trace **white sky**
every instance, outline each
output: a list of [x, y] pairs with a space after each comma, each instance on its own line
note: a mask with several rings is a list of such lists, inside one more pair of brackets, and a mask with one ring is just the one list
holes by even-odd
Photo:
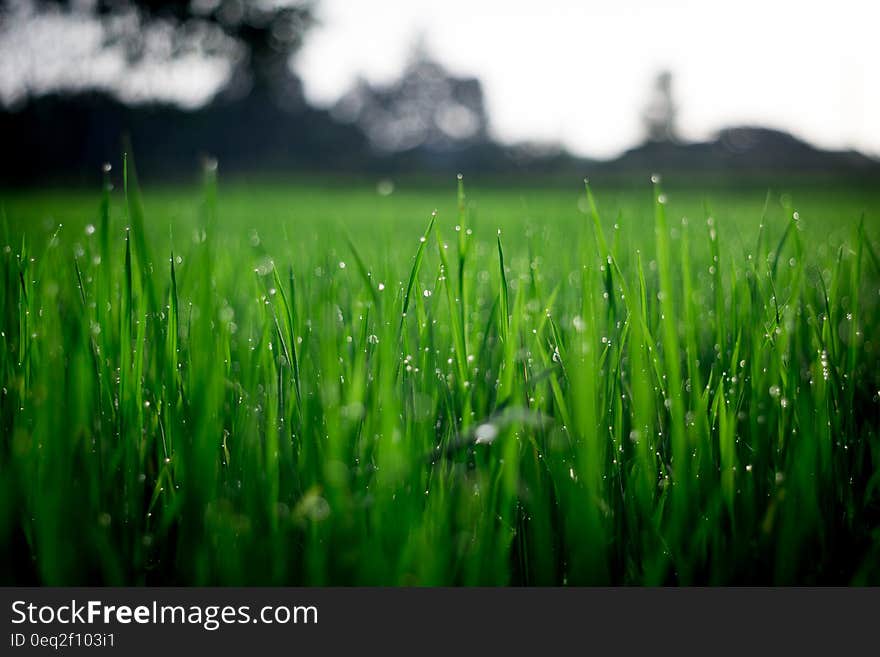
[[823, 3], [810, 0], [669, 1], [629, 0], [377, 0], [322, 0], [319, 9], [323, 25], [311, 32], [296, 64], [311, 101], [325, 105], [337, 100], [359, 73], [374, 81], [386, 81], [398, 74], [417, 35], [423, 34], [432, 53], [454, 72], [477, 76], [483, 81], [495, 136], [506, 141], [537, 139], [561, 141], [577, 154], [611, 157], [639, 141], [639, 114], [655, 72], [664, 67], [674, 71], [682, 132], [689, 138], [702, 138], [727, 125], [750, 123], [782, 128], [827, 148], [853, 147], [880, 155], [880, 3], [870, 0], [837, 0]]

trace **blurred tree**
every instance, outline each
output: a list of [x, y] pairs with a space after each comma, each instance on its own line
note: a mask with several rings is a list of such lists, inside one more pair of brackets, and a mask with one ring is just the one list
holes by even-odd
[[198, 170], [198, 162], [208, 155], [220, 161], [225, 171], [335, 170], [358, 170], [369, 153], [369, 143], [357, 125], [342, 125], [325, 110], [309, 106], [290, 62], [315, 18], [313, 0], [0, 0], [0, 144], [18, 156], [0, 161], [0, 182], [45, 179], [55, 176], [84, 181], [99, 176], [101, 163], [119, 159], [121, 135], [128, 136], [142, 174], [170, 177]]
[[671, 142], [678, 141], [677, 120], [678, 109], [673, 97], [673, 77], [670, 71], [660, 71], [655, 78], [649, 99], [642, 113], [642, 118], [647, 140], [651, 142]]
[[362, 128], [375, 148], [381, 151], [392, 152], [424, 147], [435, 150], [442, 150], [488, 142], [488, 117], [481, 84], [477, 78], [454, 76], [430, 56], [422, 41], [417, 41], [399, 79], [388, 85], [373, 85], [361, 78], [334, 108], [334, 116], [347, 122], [355, 123]]
[[[65, 12], [94, 15], [99, 18], [103, 26], [105, 46], [121, 46], [130, 65], [159, 50], [161, 55], [170, 58], [193, 53], [225, 56], [233, 62], [233, 71], [224, 90], [229, 96], [240, 97], [252, 94], [287, 105], [302, 103], [301, 83], [290, 67], [290, 59], [302, 45], [305, 34], [315, 21], [314, 0], [30, 0], [36, 11], [61, 8]], [[23, 4], [22, 0], [0, 0], [0, 9], [10, 11]]]

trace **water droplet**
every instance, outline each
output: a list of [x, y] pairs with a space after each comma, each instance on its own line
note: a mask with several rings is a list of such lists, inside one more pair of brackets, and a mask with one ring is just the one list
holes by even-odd
[[495, 440], [498, 434], [498, 429], [494, 424], [488, 423], [483, 423], [476, 428], [474, 435], [476, 444], [490, 444]]
[[377, 193], [381, 196], [388, 196], [392, 194], [394, 190], [394, 184], [392, 180], [388, 179], [381, 179], [377, 184]]

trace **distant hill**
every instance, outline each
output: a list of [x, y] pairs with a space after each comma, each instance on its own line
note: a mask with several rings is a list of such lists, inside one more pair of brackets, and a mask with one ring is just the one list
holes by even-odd
[[495, 174], [628, 175], [646, 175], [654, 172], [671, 173], [694, 173], [723, 176], [827, 174], [838, 177], [880, 178], [880, 161], [854, 150], [831, 151], [818, 148], [786, 132], [757, 126], [738, 126], [721, 130], [712, 140], [700, 142], [649, 141], [626, 151], [617, 158], [602, 160], [576, 157], [557, 144], [533, 144], [502, 145], [492, 141], [459, 145], [449, 144], [442, 147], [421, 146], [393, 153], [374, 154], [361, 163], [363, 172], [384, 171], [392, 174], [419, 172], [424, 173], [465, 171]]
[[822, 150], [785, 132], [756, 126], [739, 126], [723, 129], [712, 141], [690, 143], [648, 142], [627, 151], [616, 159], [594, 164], [599, 169], [618, 172], [655, 171], [693, 171], [736, 174], [750, 172], [880, 174], [880, 161], [853, 150], [837, 151]]
[[501, 145], [490, 141], [458, 147], [448, 145], [443, 148], [419, 147], [400, 152], [377, 155], [365, 166], [365, 171], [378, 169], [390, 172], [451, 172], [460, 170], [500, 174], [509, 173], [536, 174], [606, 174], [693, 173], [738, 176], [749, 174], [830, 174], [836, 176], [880, 177], [880, 161], [854, 150], [832, 151], [820, 149], [786, 132], [756, 126], [739, 126], [723, 129], [711, 140], [703, 142], [682, 142], [650, 141], [628, 150], [617, 158], [602, 160], [575, 157], [560, 146], [535, 144]]

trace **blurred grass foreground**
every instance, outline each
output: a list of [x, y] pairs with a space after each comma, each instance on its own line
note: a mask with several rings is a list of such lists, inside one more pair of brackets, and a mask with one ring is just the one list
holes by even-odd
[[131, 171], [108, 171], [104, 194], [53, 190], [3, 193], [0, 319], [0, 569], [5, 584], [577, 585], [581, 584], [880, 583], [880, 407], [878, 213], [877, 188], [793, 186], [787, 190], [661, 187], [661, 180], [599, 189], [541, 186], [432, 187], [320, 183], [218, 186], [212, 167], [201, 190], [139, 190]]

